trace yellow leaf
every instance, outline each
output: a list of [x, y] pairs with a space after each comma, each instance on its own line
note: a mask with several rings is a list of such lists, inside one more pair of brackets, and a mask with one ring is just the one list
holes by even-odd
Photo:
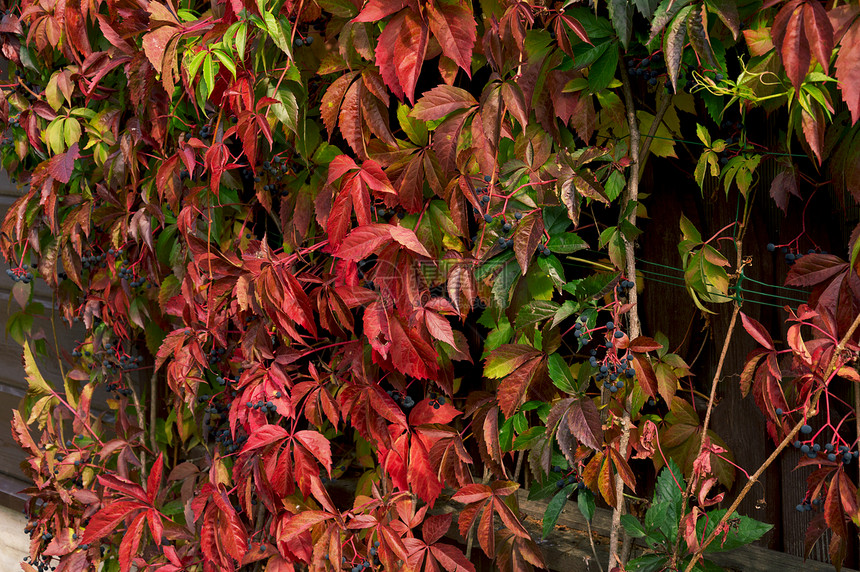
[[40, 373], [28, 341], [24, 343], [24, 369], [26, 374], [26, 378], [28, 382], [28, 393], [32, 395], [48, 395], [53, 393], [52, 389]]

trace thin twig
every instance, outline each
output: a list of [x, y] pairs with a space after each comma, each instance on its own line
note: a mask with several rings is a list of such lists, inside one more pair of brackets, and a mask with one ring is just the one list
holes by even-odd
[[586, 523], [588, 535], [589, 540], [592, 551], [600, 571], [600, 572], [604, 572], [601, 561], [598, 556], [594, 542], [593, 535], [590, 523], [590, 520], [586, 519]]

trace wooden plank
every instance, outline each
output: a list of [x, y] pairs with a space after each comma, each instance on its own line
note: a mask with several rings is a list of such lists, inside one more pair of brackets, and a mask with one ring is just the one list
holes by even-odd
[[[776, 571], [833, 572], [832, 565], [812, 560], [805, 561], [798, 557], [758, 546], [749, 545], [726, 553], [708, 553], [707, 558], [729, 570], [740, 572], [771, 572]], [[573, 563], [574, 551], [584, 551], [583, 542], [588, 546], [587, 536], [588, 530], [586, 521], [574, 503], [568, 503], [563, 510], [553, 531], [547, 541], [541, 544], [551, 570], [566, 571], [589, 570], [584, 562]], [[608, 538], [611, 525], [611, 511], [598, 507], [591, 524], [593, 533], [596, 537], [596, 546], [598, 554], [604, 566], [608, 561]], [[525, 514], [527, 527], [535, 540], [540, 538], [540, 527], [536, 531], [528, 523], [540, 523], [547, 504], [547, 501], [528, 501], [526, 491], [517, 491], [517, 498], [521, 512]], [[572, 533], [583, 540], [574, 542], [573, 551], [567, 551], [561, 545], [571, 541], [570, 537]], [[636, 545], [641, 552], [645, 549], [645, 545], [637, 541]], [[593, 562], [594, 558], [589, 547], [586, 554]], [[843, 572], [858, 572], [855, 570], [843, 567]]]
[[[740, 572], [771, 572], [775, 570], [817, 572], [832, 572], [833, 566], [815, 561], [804, 561], [798, 557], [752, 545], [723, 553], [710, 553], [707, 557], [719, 565]], [[574, 503], [569, 503], [563, 510], [556, 524], [556, 528], [545, 543], [541, 543], [542, 548], [551, 547], [568, 541], [572, 531], [577, 536], [584, 540], [575, 544], [581, 551], [583, 541], [587, 547], [588, 525]], [[598, 554], [604, 566], [608, 560], [608, 538], [611, 525], [611, 511], [598, 508], [592, 521], [592, 529]], [[525, 514], [527, 527], [529, 522], [540, 523], [546, 507], [546, 501], [528, 501], [526, 491], [518, 491], [517, 496], [521, 512]], [[545, 551], [550, 568], [554, 570], [585, 570], [588, 568], [568, 568], [569, 562], [557, 549]], [[636, 546], [644, 553], [645, 545], [637, 541]], [[539, 528], [537, 532], [530, 530], [534, 538], [540, 538]], [[843, 567], [844, 572], [856, 572], [858, 571]], [[589, 547], [588, 554], [593, 561], [593, 556]]]

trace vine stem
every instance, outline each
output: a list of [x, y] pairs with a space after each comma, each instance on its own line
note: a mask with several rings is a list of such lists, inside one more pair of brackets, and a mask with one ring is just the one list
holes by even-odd
[[[641, 136], [630, 82], [625, 63], [621, 57], [620, 73], [622, 78], [622, 87], [625, 99], [626, 116], [630, 133], [630, 147], [629, 152], [631, 162], [628, 181], [621, 207], [622, 218], [629, 204], [637, 202], [640, 176], [640, 140]], [[619, 552], [619, 543], [621, 535], [621, 516], [625, 507], [623, 492], [624, 484], [620, 474], [616, 474], [614, 485], [617, 504], [613, 509], [610, 533], [609, 556], [609, 570], [617, 562], [621, 568], [625, 568], [622, 556]], [[636, 288], [631, 288], [629, 292], [628, 335], [632, 340], [641, 335], [641, 325], [638, 313], [638, 297]], [[630, 406], [631, 399], [629, 395], [622, 415], [619, 451], [625, 458], [631, 434]], [[625, 272], [627, 276], [635, 278], [636, 269], [633, 243], [622, 234], [625, 247]], [[664, 99], [652, 126], [653, 133], [669, 105]], [[635, 206], [627, 216], [627, 221], [635, 227], [636, 217], [636, 210]], [[643, 149], [646, 153], [649, 146], [647, 140]], [[649, 141], [653, 135], [649, 133]]]
[[[714, 404], [717, 387], [721, 378], [728, 351], [736, 326], [741, 306], [737, 299], [733, 301], [733, 309], [728, 328], [722, 347], [716, 370], [712, 380], [701, 437], [695, 459], [700, 456], [704, 448]], [[743, 238], [743, 227], [736, 240], [736, 272], [742, 272], [743, 266], [743, 256], [742, 252]], [[690, 478], [683, 495], [681, 515], [685, 515], [687, 510], [690, 497], [693, 492], [694, 479]], [[674, 558], [678, 557], [683, 531], [679, 528], [675, 543]], [[722, 233], [727, 227], [720, 230], [717, 234]]]
[[[715, 540], [723, 526], [732, 516], [740, 504], [766, 469], [777, 459], [780, 454], [792, 441], [801, 428], [806, 422], [806, 417], [816, 409], [819, 397], [827, 385], [823, 384], [811, 399], [806, 409], [806, 413], [786, 436], [773, 452], [755, 472], [750, 478], [739, 494], [710, 534], [700, 545], [685, 568], [685, 572], [691, 572], [706, 548]], [[860, 315], [857, 315], [853, 322], [835, 349], [833, 356], [829, 364], [825, 379], [829, 379], [836, 370], [840, 355], [860, 324]]]

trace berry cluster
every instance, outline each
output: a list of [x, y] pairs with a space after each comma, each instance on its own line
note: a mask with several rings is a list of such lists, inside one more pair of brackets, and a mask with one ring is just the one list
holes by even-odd
[[295, 47], [309, 46], [313, 44], [314, 38], [309, 35], [304, 38], [296, 37], [293, 42]]
[[[223, 446], [226, 454], [231, 454], [239, 451], [248, 439], [248, 435], [240, 435], [234, 441], [228, 428], [224, 428], [215, 432], [216, 442]], [[256, 504], [255, 500], [252, 504]]]
[[226, 352], [226, 348], [220, 347], [222, 348], [213, 348], [209, 351], [208, 356], [208, 364], [212, 365], [219, 362], [222, 358], [222, 357]]
[[[778, 251], [785, 256], [784, 257], [786, 264], [790, 266], [805, 255], [798, 249], [789, 245], [777, 245], [773, 243], [768, 243], [766, 249], [770, 252], [774, 253]], [[823, 251], [819, 249], [808, 249], [806, 254], [814, 254], [818, 253], [823, 254], [827, 254], [827, 251]]]
[[658, 77], [665, 72], [665, 68], [663, 59], [663, 55], [660, 51], [650, 56], [638, 60], [632, 59], [628, 60], [627, 65], [629, 75], [634, 78], [638, 77], [644, 79], [651, 86], [656, 86], [658, 82]]
[[[352, 572], [361, 572], [368, 569], [375, 568], [379, 568], [382, 564], [378, 556], [378, 548], [380, 545], [380, 541], [375, 541], [373, 545], [368, 552], [370, 560], [358, 555], [352, 561], [348, 561], [345, 556], [341, 558], [341, 563], [344, 568], [351, 565], [349, 569]], [[326, 555], [326, 559], [328, 559], [328, 555]]]
[[[52, 566], [52, 561], [53, 557], [47, 556], [41, 556], [31, 561], [29, 556], [24, 556], [23, 562], [29, 564], [39, 572], [48, 572], [56, 569], [56, 566]], [[43, 539], [44, 540], [51, 540], [49, 539]]]
[[805, 500], [801, 503], [796, 506], [796, 510], [799, 512], [813, 511], [813, 507], [819, 508], [821, 504], [821, 499], [815, 499], [811, 502]]
[[574, 487], [574, 491], [580, 488], [584, 488], [585, 486], [581, 481], [578, 475], [573, 471], [566, 471], [558, 466], [553, 466], [551, 472], [553, 474], [562, 476], [555, 483], [557, 489], [561, 489], [567, 486], [567, 485], [576, 483], [576, 487]]
[[[265, 415], [269, 413], [273, 413], [277, 411], [277, 407], [275, 403], [271, 400], [265, 401], [261, 399], [256, 402], [250, 401], [246, 402], [246, 407], [250, 409], [256, 409]], [[280, 392], [275, 392], [275, 398], [280, 398]]]
[[249, 167], [242, 168], [241, 174], [242, 178], [247, 181], [260, 182], [262, 178], [258, 175], [255, 175], [253, 170]]
[[[34, 276], [32, 272], [23, 267], [17, 267], [19, 268], [7, 269], [6, 274], [15, 282], [22, 282], [25, 284], [29, 284], [33, 280]], [[32, 266], [35, 268], [35, 265]]]
[[204, 140], [210, 138], [212, 134], [211, 127], [209, 124], [206, 124], [201, 127], [199, 134], [200, 139]]
[[[848, 445], [842, 444], [837, 447], [835, 443], [831, 442], [822, 445], [814, 442], [814, 436], [806, 441], [797, 440], [793, 443], [794, 447], [811, 459], [815, 459], [820, 455], [825, 455], [828, 461], [835, 462], [839, 459], [843, 464], [848, 465], [860, 455], [858, 451], [852, 451]], [[813, 430], [810, 425], [804, 423], [799, 432], [805, 435], [809, 435]], [[781, 408], [777, 408], [775, 412], [780, 416], [786, 413]]]
[[414, 400], [411, 396], [405, 395], [398, 391], [391, 390], [386, 392], [396, 403], [404, 409], [407, 410], [413, 407], [415, 404]]
[[401, 207], [387, 209], [381, 206], [379, 207], [375, 207], [375, 213], [379, 220], [387, 220], [389, 216], [395, 215], [399, 218], [403, 218], [405, 215], [405, 210]]
[[92, 269], [102, 268], [106, 268], [107, 264], [107, 257], [106, 253], [101, 253], [99, 254], [90, 255], [86, 256], [82, 256], [81, 260], [83, 269], [87, 270]]

